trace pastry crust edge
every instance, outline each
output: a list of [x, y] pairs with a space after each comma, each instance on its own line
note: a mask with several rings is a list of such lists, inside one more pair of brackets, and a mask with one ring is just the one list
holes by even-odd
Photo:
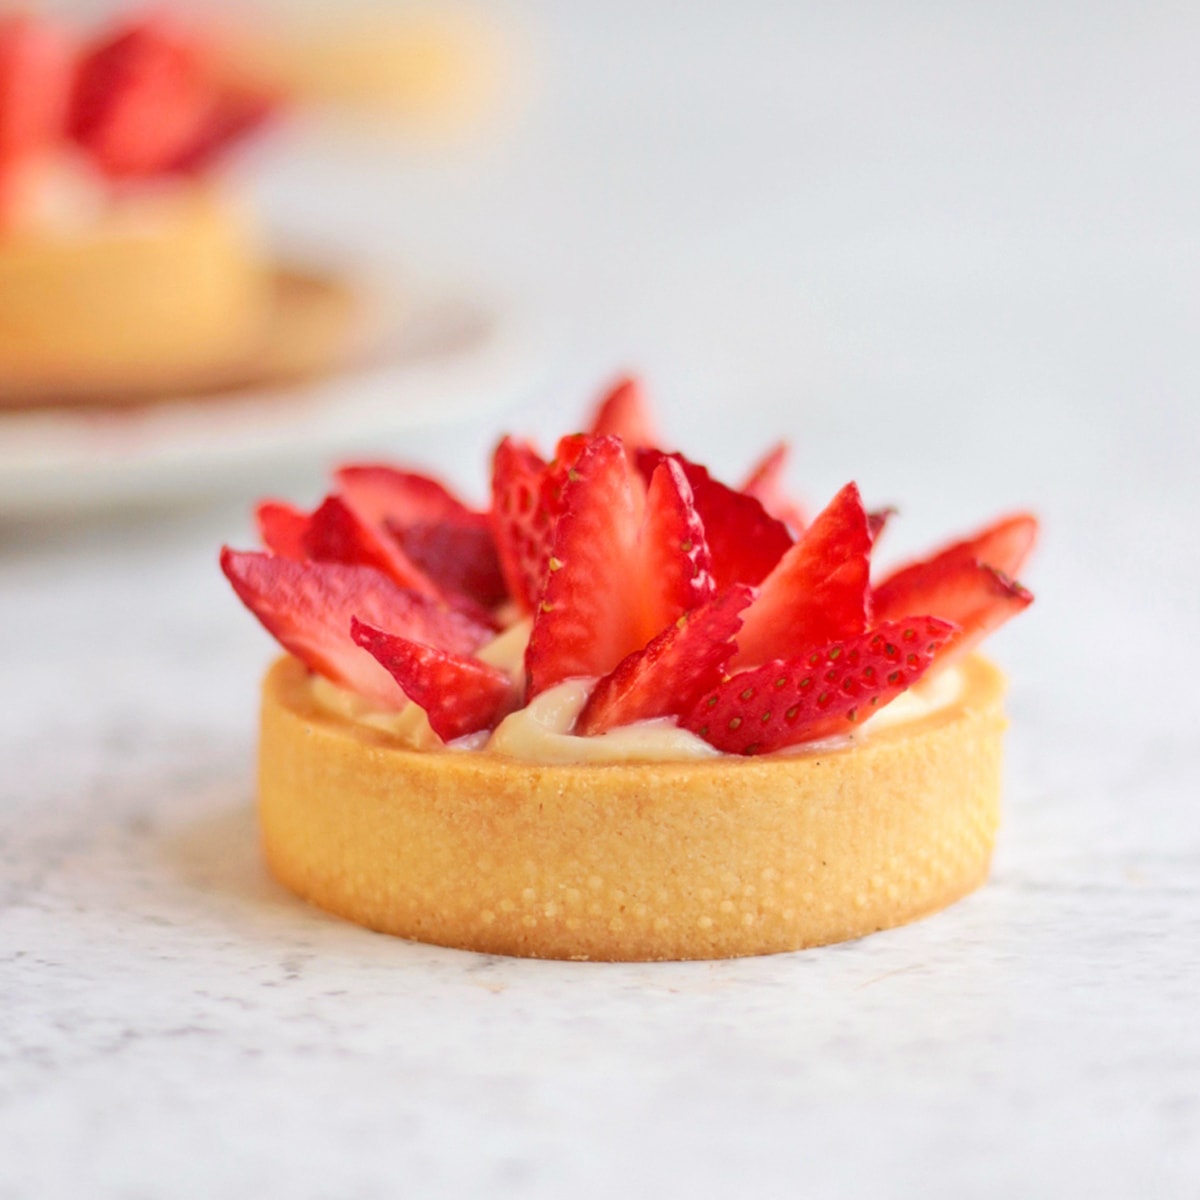
[[847, 940], [916, 920], [959, 900], [986, 879], [1000, 817], [1003, 676], [989, 661], [975, 654], [963, 663], [964, 685], [958, 701], [928, 716], [845, 747], [757, 759], [729, 757], [670, 763], [535, 764], [483, 752], [422, 752], [401, 747], [385, 733], [330, 714], [315, 705], [304, 666], [288, 656], [276, 662], [264, 680], [259, 768], [259, 811], [267, 864], [283, 885], [314, 905], [380, 932], [449, 947], [524, 957], [622, 961], [713, 959], [781, 952]]

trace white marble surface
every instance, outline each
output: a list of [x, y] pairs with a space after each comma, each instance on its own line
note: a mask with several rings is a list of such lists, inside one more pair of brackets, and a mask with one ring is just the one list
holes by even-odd
[[[214, 508], [0, 532], [0, 1198], [509, 1196], [1190, 1197], [1200, 1193], [1200, 773], [1196, 719], [1200, 388], [1200, 112], [1195, 71], [1200, 22], [1186, 6], [922, 6], [712, 5], [667, 14], [627, 0], [617, 5], [517, 7], [534, 32], [546, 77], [526, 122], [485, 151], [371, 164], [361, 142], [336, 145], [340, 176], [320, 171], [315, 144], [267, 162], [262, 194], [282, 224], [363, 250], [382, 239], [395, 261], [475, 279], [557, 319], [562, 339], [550, 382], [519, 416], [546, 431], [570, 422], [588, 388], [618, 363], [645, 366], [677, 438], [732, 473], [779, 429], [798, 444], [797, 482], [818, 501], [853, 474], [872, 500], [903, 503], [896, 553], [1009, 505], [1034, 504], [1046, 517], [1046, 542], [1029, 578], [1039, 603], [994, 646], [1014, 678], [1006, 821], [992, 882], [957, 908], [918, 925], [831, 950], [723, 964], [600, 966], [494, 960], [376, 937], [307, 909], [268, 880], [258, 860], [251, 811], [254, 684], [270, 648], [218, 579], [215, 546], [248, 537], [242, 496]], [[417, 437], [400, 449], [464, 480], [477, 478], [497, 423]]]

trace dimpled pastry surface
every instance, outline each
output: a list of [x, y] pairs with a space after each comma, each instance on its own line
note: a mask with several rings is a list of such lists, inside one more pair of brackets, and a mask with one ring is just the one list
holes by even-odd
[[914, 920], [961, 898], [985, 879], [999, 821], [1003, 680], [994, 666], [975, 655], [964, 664], [964, 693], [957, 703], [911, 725], [885, 731], [860, 745], [816, 754], [661, 763], [536, 765], [480, 752], [422, 751], [399, 747], [384, 733], [330, 714], [313, 702], [306, 670], [293, 658], [276, 662], [264, 685], [258, 800], [267, 858], [279, 879], [311, 903], [380, 931], [434, 943], [486, 952], [551, 958], [617, 960], [700, 959], [771, 953], [844, 940]]

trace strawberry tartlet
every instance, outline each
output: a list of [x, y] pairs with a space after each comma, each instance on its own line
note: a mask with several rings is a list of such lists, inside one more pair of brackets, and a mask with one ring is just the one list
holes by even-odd
[[215, 43], [160, 16], [132, 20], [84, 39], [48, 20], [18, 15], [0, 18], [0, 408], [126, 402], [303, 376], [322, 369], [342, 351], [353, 322], [354, 299], [346, 285], [269, 263], [250, 218], [216, 179], [216, 169], [232, 148], [265, 123], [277, 101], [226, 73]]
[[921, 917], [965, 895], [986, 877], [999, 817], [1003, 677], [973, 648], [1033, 599], [1013, 578], [1036, 540], [1036, 519], [1018, 513], [874, 580], [870, 561], [891, 510], [868, 511], [852, 482], [810, 519], [783, 487], [784, 447], [772, 449], [741, 487], [726, 486], [684, 455], [660, 449], [638, 383], [623, 379], [601, 402], [587, 432], [562, 438], [549, 462], [530, 444], [506, 437], [494, 453], [490, 507], [475, 511], [435, 479], [383, 464], [350, 465], [336, 472], [336, 490], [310, 513], [270, 500], [256, 511], [265, 552], [222, 551], [221, 566], [238, 595], [288, 653], [268, 672], [263, 691], [259, 802], [268, 865], [301, 897], [371, 928], [438, 944], [519, 956], [620, 960], [712, 958], [777, 952], [852, 938]]

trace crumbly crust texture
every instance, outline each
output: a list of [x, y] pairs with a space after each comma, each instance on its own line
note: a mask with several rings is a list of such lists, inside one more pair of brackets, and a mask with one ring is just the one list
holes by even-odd
[[842, 941], [911, 921], [943, 908], [979, 886], [986, 877], [999, 820], [1003, 677], [987, 660], [974, 655], [964, 664], [965, 684], [959, 701], [945, 709], [847, 748], [762, 759], [724, 758], [680, 763], [536, 765], [482, 752], [418, 752], [398, 747], [386, 734], [327, 714], [313, 704], [305, 668], [291, 657], [278, 660], [264, 681], [258, 802], [267, 861], [279, 880], [307, 901], [375, 930], [449, 947], [529, 957], [623, 961], [709, 959], [765, 954]]

